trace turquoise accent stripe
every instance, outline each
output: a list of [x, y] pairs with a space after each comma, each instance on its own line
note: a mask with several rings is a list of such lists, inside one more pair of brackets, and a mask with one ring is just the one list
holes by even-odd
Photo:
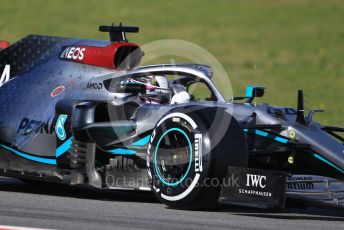
[[143, 146], [147, 144], [148, 144], [148, 143], [150, 139], [151, 135], [149, 135], [131, 144], [130, 146]]
[[269, 135], [268, 133], [260, 130], [255, 130], [255, 132], [256, 134], [261, 136], [266, 137]]
[[[192, 145], [190, 140], [186, 133], [182, 130], [178, 128], [170, 128], [172, 129], [168, 129], [160, 138], [157, 144], [154, 154], [154, 165], [155, 171], [161, 181], [165, 184], [169, 186], [176, 186], [182, 182], [187, 176], [190, 170], [192, 161]], [[159, 147], [160, 143], [164, 136], [168, 134], [169, 132], [173, 132], [171, 131], [177, 131], [182, 133], [186, 138], [188, 142], [189, 146], [190, 155], [189, 164], [187, 170], [185, 174], [180, 180], [173, 183], [170, 183], [165, 180], [161, 175], [157, 165], [157, 151]]]
[[249, 97], [253, 97], [253, 91], [254, 87], [253, 86], [249, 86], [247, 87], [246, 88], [246, 95], [244, 96]]
[[343, 170], [337, 166], [333, 164], [333, 163], [327, 160], [321, 156], [315, 153], [313, 153], [313, 156], [318, 159], [331, 166], [339, 171], [344, 174], [344, 170]]
[[[273, 139], [278, 142], [286, 144], [290, 141], [289, 140], [278, 136], [275, 136], [267, 132], [259, 130], [254, 130], [255, 134], [256, 134], [260, 136], [267, 137]], [[249, 129], [245, 129], [242, 131], [246, 132], [249, 132]]]
[[136, 154], [136, 151], [127, 149], [119, 148], [115, 149], [106, 151], [113, 154], [116, 154], [129, 155], [133, 155]]
[[[133, 155], [137, 153], [135, 150], [126, 149], [122, 148], [117, 148], [115, 149], [106, 151], [109, 153], [116, 154], [129, 155]], [[147, 145], [150, 139], [151, 135], [149, 135], [133, 143], [128, 147], [131, 148], [139, 147]]]
[[51, 159], [35, 156], [29, 155], [25, 153], [23, 153], [12, 148], [4, 145], [0, 144], [0, 146], [8, 150], [17, 155], [30, 160], [41, 163], [52, 165], [56, 165], [56, 159]]
[[274, 139], [279, 142], [286, 144], [290, 141], [287, 139], [276, 136]]
[[73, 138], [71, 137], [56, 149], [56, 158], [57, 158], [66, 152], [70, 149], [72, 144], [72, 140]]

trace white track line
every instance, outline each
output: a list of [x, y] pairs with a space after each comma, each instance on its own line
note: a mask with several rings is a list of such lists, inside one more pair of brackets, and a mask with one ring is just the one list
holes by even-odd
[[0, 225], [0, 230], [48, 230], [50, 229], [35, 228], [26, 227], [12, 226]]

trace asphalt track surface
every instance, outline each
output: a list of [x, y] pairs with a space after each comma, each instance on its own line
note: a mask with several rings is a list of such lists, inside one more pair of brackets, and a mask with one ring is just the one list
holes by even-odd
[[148, 192], [102, 191], [58, 185], [50, 185], [40, 186], [24, 183], [15, 179], [0, 177], [0, 225], [55, 229], [153, 229], [262, 229], [337, 229], [344, 229], [344, 213], [337, 210], [327, 210], [316, 208], [290, 208], [283, 211], [261, 211], [263, 210], [226, 207], [216, 212], [194, 211], [185, 211], [169, 209], [155, 199], [154, 195]]

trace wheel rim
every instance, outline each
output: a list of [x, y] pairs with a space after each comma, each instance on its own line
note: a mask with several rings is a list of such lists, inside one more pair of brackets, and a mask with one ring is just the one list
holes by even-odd
[[[178, 128], [171, 128], [164, 132], [162, 136], [159, 138], [154, 154], [154, 166], [156, 174], [162, 183], [168, 186], [176, 186], [180, 184], [187, 176], [191, 168], [192, 162], [192, 145], [189, 136], [182, 129]], [[162, 145], [165, 148], [158, 148]]]

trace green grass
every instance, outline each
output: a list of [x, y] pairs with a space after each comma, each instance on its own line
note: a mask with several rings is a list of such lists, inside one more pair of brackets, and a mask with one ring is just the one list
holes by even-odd
[[235, 95], [242, 95], [246, 85], [258, 84], [267, 86], [266, 97], [258, 100], [275, 104], [295, 106], [297, 89], [304, 89], [308, 97], [306, 107], [325, 109], [326, 113], [315, 117], [323, 123], [344, 126], [343, 108], [344, 89], [344, 2], [331, 0], [323, 1], [301, 0], [287, 1], [277, 0], [255, 1], [200, 1], [196, 0], [170, 1], [98, 1], [36, 0], [24, 1], [2, 0], [0, 6], [0, 38], [13, 42], [30, 33], [101, 39], [107, 39], [107, 35], [97, 32], [97, 25], [120, 21], [130, 25], [139, 25], [141, 29], [140, 35], [130, 35], [130, 41], [142, 44], [159, 39], [173, 38], [186, 40], [201, 46], [213, 54], [223, 65], [229, 73]]

